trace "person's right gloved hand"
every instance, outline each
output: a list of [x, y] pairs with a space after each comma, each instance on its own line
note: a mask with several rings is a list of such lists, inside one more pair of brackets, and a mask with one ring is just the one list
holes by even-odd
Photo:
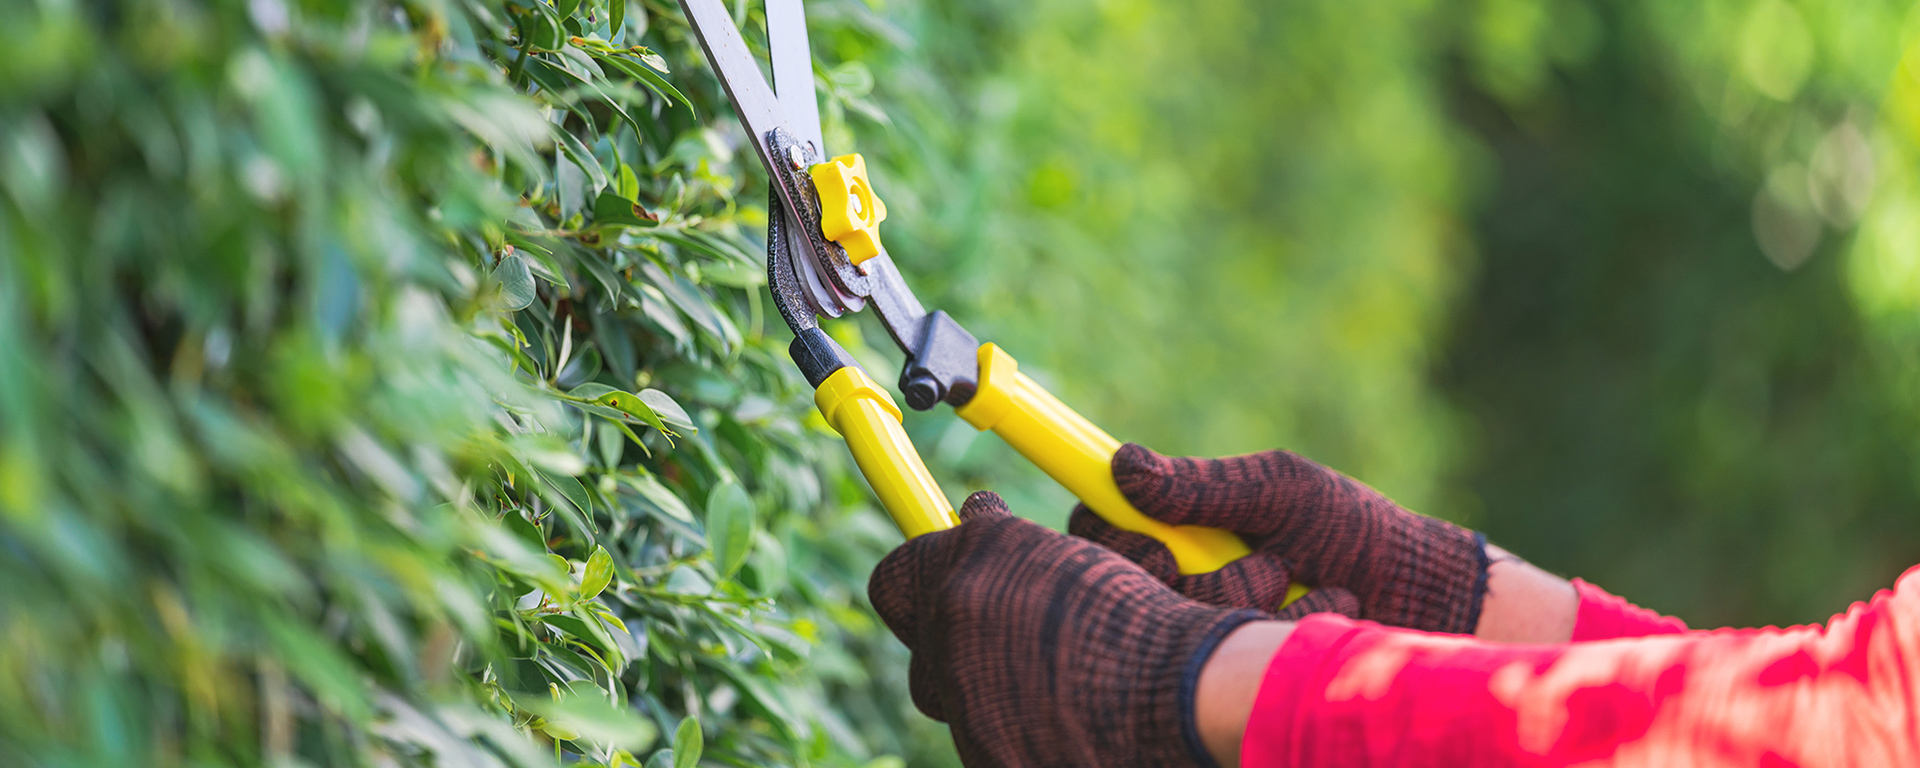
[[1013, 516], [998, 495], [980, 491], [969, 498], [960, 511], [961, 525], [908, 540], [876, 565], [869, 586], [870, 601], [884, 622], [912, 652], [908, 687], [918, 710], [949, 725], [962, 762], [970, 768], [1019, 768], [1212, 766], [1214, 761], [1201, 739], [1196, 709], [1200, 673], [1217, 646], [1239, 626], [1268, 618], [1264, 613], [1208, 605], [1183, 597], [1111, 550]]
[[1215, 605], [1275, 611], [1294, 580], [1314, 586], [1314, 591], [1279, 613], [1283, 619], [1326, 610], [1391, 625], [1436, 632], [1473, 633], [1486, 590], [1488, 560], [1482, 535], [1405, 509], [1363, 484], [1287, 450], [1218, 459], [1168, 458], [1132, 443], [1118, 450], [1111, 465], [1119, 489], [1139, 511], [1170, 524], [1209, 526], [1239, 533], [1255, 552], [1215, 572], [1180, 575], [1171, 552], [1155, 539], [1114, 528], [1081, 504], [1069, 519], [1069, 531], [1121, 553], [1184, 595]]

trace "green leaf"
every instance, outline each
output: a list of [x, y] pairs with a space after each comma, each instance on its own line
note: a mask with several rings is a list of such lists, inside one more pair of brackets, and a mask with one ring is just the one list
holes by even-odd
[[502, 259], [492, 272], [493, 277], [501, 287], [502, 306], [509, 311], [518, 311], [531, 305], [537, 296], [531, 271], [527, 263], [517, 254], [509, 254]]
[[740, 334], [727, 317], [714, 304], [712, 298], [683, 276], [669, 273], [654, 263], [649, 262], [642, 265], [641, 271], [649, 284], [663, 293], [675, 307], [691, 319], [704, 331], [729, 352], [741, 343]]
[[555, 475], [542, 471], [542, 478], [571, 504], [582, 513], [590, 513], [592, 509], [590, 498], [585, 489], [576, 478]]
[[537, 524], [530, 520], [521, 512], [517, 510], [508, 510], [503, 517], [506, 527], [529, 546], [539, 551], [544, 551], [546, 547], [545, 537]]
[[660, 390], [650, 388], [642, 390], [637, 397], [669, 427], [677, 431], [683, 431], [687, 433], [697, 433], [698, 429], [690, 417], [682, 407], [668, 395]]
[[631, 488], [653, 507], [670, 517], [688, 523], [694, 522], [694, 517], [691, 511], [682, 500], [651, 475], [642, 474], [623, 478], [627, 486]]
[[591, 501], [585, 487], [575, 478], [551, 473], [543, 470], [535, 470], [542, 482], [543, 494], [549, 500], [550, 504], [585, 541], [591, 542], [595, 540], [595, 531], [591, 523]]
[[759, 594], [771, 597], [776, 596], [786, 588], [789, 582], [788, 561], [785, 547], [777, 537], [763, 529], [754, 531], [755, 544], [748, 559], [748, 565], [756, 580], [755, 587]]
[[585, 696], [568, 693], [556, 701], [542, 701], [530, 696], [524, 701], [516, 700], [517, 705], [577, 734], [577, 738], [604, 745], [630, 750], [643, 749], [655, 741], [659, 733], [654, 725], [629, 708], [614, 705], [602, 696]]
[[640, 189], [638, 178], [632, 167], [625, 163], [621, 163], [618, 172], [617, 192], [620, 197], [633, 200], [638, 198]]
[[556, 11], [561, 18], [571, 18], [581, 3], [581, 0], [556, 0]]
[[624, 31], [626, 11], [626, 0], [609, 0], [610, 16], [610, 22], [609, 26], [610, 34], [615, 40], [619, 40]]
[[594, 215], [596, 224], [603, 226], [627, 226], [639, 228], [650, 228], [658, 226], [658, 217], [650, 212], [633, 200], [608, 192], [602, 192], [597, 197], [594, 204]]
[[[575, 388], [568, 393], [569, 397], [579, 398], [614, 409], [616, 413], [633, 417], [666, 434], [674, 434], [670, 422], [652, 406], [644, 394], [638, 396], [597, 382], [588, 382]], [[672, 410], [684, 419], [686, 414], [675, 403]]]
[[576, 263], [586, 269], [603, 288], [609, 305], [613, 305], [624, 290], [624, 280], [620, 279], [613, 271], [606, 256], [599, 253], [590, 252], [578, 254]]
[[568, 159], [588, 176], [596, 194], [608, 186], [609, 181], [604, 170], [590, 149], [569, 131], [556, 127], [554, 132], [559, 141], [559, 148]]
[[580, 600], [593, 600], [610, 584], [614, 575], [614, 565], [613, 558], [603, 546], [596, 546], [594, 551], [587, 561], [579, 590]]
[[617, 645], [603, 626], [593, 619], [570, 614], [553, 614], [540, 617], [540, 622], [564, 632], [566, 636], [584, 645], [600, 658], [607, 671], [617, 675], [622, 671], [626, 662]]
[[722, 579], [731, 577], [741, 565], [750, 549], [755, 523], [756, 509], [746, 491], [736, 482], [729, 480], [717, 484], [707, 498], [707, 539], [717, 570]]
[[631, 59], [615, 54], [595, 55], [596, 58], [644, 85], [665, 100], [670, 108], [677, 102], [686, 104], [689, 112], [693, 111], [692, 104], [680, 91], [651, 69]]
[[629, 50], [632, 55], [648, 66], [664, 74], [671, 73], [665, 58], [652, 50], [644, 47], [636, 47]]
[[690, 715], [682, 720], [676, 729], [673, 740], [672, 751], [674, 755], [673, 768], [692, 768], [697, 765], [703, 751], [703, 736], [700, 725], [696, 718]]
[[266, 624], [270, 637], [280, 658], [288, 662], [290, 671], [307, 686], [321, 702], [349, 717], [364, 718], [371, 714], [371, 704], [366, 700], [367, 686], [342, 647], [328, 640], [318, 627], [302, 625], [269, 618]]
[[517, 31], [529, 49], [535, 51], [552, 51], [561, 48], [565, 43], [565, 35], [559, 19], [552, 8], [543, 3], [534, 3], [534, 12], [518, 17]]

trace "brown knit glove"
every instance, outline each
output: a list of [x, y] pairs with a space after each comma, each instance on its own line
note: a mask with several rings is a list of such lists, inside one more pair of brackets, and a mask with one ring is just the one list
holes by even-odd
[[1218, 608], [1183, 598], [1127, 560], [1106, 549], [1012, 516], [998, 495], [984, 492], [972, 495], [961, 510], [961, 526], [909, 540], [877, 565], [868, 590], [878, 614], [912, 652], [909, 683], [915, 705], [930, 717], [949, 724], [963, 763], [971, 768], [1043, 766], [1213, 766], [1197, 735], [1192, 703], [1200, 669], [1220, 641], [1238, 625], [1266, 617], [1258, 612]]
[[1082, 505], [1074, 509], [1068, 531], [1121, 553], [1187, 596], [1217, 605], [1273, 610], [1295, 577], [1316, 589], [1283, 612], [1283, 618], [1326, 609], [1391, 625], [1438, 632], [1471, 633], [1476, 627], [1486, 587], [1488, 563], [1481, 534], [1403, 509], [1370, 487], [1288, 451], [1277, 451], [1220, 459], [1169, 458], [1129, 443], [1113, 457], [1113, 474], [1123, 494], [1143, 513], [1169, 523], [1217, 527], [1241, 533], [1255, 553], [1211, 574], [1179, 575], [1170, 551], [1154, 539], [1113, 528]]

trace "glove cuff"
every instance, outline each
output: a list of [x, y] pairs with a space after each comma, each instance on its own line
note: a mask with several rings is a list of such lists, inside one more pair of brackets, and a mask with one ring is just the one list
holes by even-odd
[[1463, 529], [1437, 519], [1421, 517], [1418, 524], [1428, 530], [1403, 538], [1404, 553], [1396, 559], [1393, 572], [1381, 573], [1382, 598], [1365, 618], [1386, 624], [1434, 632], [1469, 634], [1476, 628], [1487, 590], [1490, 560], [1486, 553], [1484, 533]]

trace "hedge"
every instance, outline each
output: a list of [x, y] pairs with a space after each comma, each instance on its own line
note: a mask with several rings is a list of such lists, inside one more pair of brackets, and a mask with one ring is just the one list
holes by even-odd
[[867, 569], [897, 538], [811, 413], [810, 392], [784, 356], [784, 331], [762, 304], [760, 177], [673, 3], [636, 0], [201, 3], [134, 0], [107, 4], [5, 3], [0, 94], [0, 578], [0, 764], [39, 765], [893, 765], [923, 720], [908, 718], [902, 681], [873, 676], [905, 665], [862, 601]]

